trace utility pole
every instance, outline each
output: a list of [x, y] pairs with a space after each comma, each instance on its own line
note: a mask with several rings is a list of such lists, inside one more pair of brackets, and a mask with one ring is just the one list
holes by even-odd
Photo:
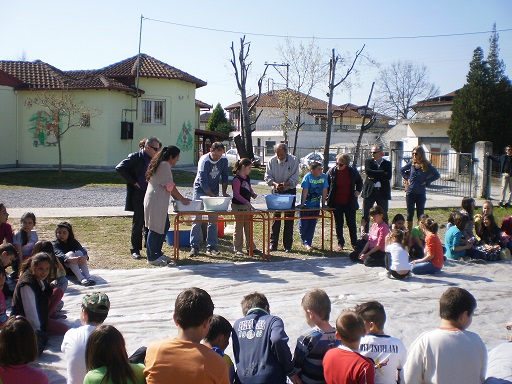
[[[286, 82], [286, 89], [287, 95], [286, 93], [285, 108], [285, 123], [284, 128], [284, 140], [288, 146], [288, 135], [287, 130], [288, 132], [289, 114], [289, 97], [288, 93], [289, 89], [289, 65], [287, 62], [286, 64], [270, 63], [265, 62], [266, 70], [270, 66], [272, 66]], [[284, 76], [278, 68], [281, 67], [286, 67], [286, 76]]]

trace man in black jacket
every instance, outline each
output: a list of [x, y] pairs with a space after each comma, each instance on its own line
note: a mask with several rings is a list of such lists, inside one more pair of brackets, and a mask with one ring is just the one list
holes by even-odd
[[374, 145], [371, 152], [372, 158], [365, 160], [365, 167], [366, 179], [364, 183], [361, 195], [363, 199], [363, 211], [362, 224], [365, 228], [365, 232], [368, 233], [369, 225], [369, 212], [375, 203], [383, 208], [385, 215], [384, 220], [388, 223], [388, 204], [391, 197], [391, 191], [390, 182], [392, 174], [392, 167], [390, 161], [383, 159], [384, 154], [382, 146], [378, 145]]
[[125, 206], [125, 210], [133, 212], [131, 240], [132, 247], [130, 251], [134, 259], [141, 259], [140, 252], [142, 248], [142, 243], [144, 224], [144, 208], [143, 203], [147, 185], [145, 174], [152, 157], [159, 151], [162, 145], [159, 139], [155, 137], [150, 137], [145, 140], [144, 147], [138, 152], [132, 153], [115, 167], [116, 171], [127, 181], [127, 193]]
[[[506, 153], [503, 155], [498, 157], [492, 156], [488, 151], [486, 154], [487, 157], [493, 161], [500, 163], [500, 171], [502, 175], [502, 179], [501, 200], [499, 204], [501, 206], [511, 206], [512, 204], [512, 145], [507, 145], [505, 149]], [[509, 191], [509, 197], [507, 202], [507, 198], [506, 200], [507, 186]]]

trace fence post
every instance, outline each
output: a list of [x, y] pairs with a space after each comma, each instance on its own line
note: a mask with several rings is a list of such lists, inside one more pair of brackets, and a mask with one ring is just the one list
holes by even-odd
[[480, 141], [475, 143], [474, 152], [474, 157], [479, 160], [475, 163], [477, 168], [476, 175], [477, 192], [477, 196], [486, 199], [490, 199], [490, 169], [487, 165], [489, 161], [486, 157], [484, 153], [488, 152], [492, 153], [492, 142], [486, 141]]
[[402, 189], [402, 179], [400, 174], [400, 170], [402, 166], [403, 152], [403, 141], [391, 141], [390, 144], [391, 155], [390, 160], [391, 158], [393, 172], [392, 173], [392, 188], [397, 188]]

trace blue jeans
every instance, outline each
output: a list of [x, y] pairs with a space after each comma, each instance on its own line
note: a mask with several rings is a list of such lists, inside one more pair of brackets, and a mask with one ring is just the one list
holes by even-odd
[[147, 242], [147, 261], [153, 261], [159, 258], [163, 254], [162, 251], [163, 244], [167, 233], [170, 227], [170, 223], [167, 215], [165, 225], [164, 234], [160, 234], [154, 231], [150, 230], [148, 231]]
[[411, 271], [415, 274], [420, 275], [429, 274], [433, 274], [441, 272], [441, 268], [436, 267], [429, 261], [426, 262], [418, 263], [411, 266]]
[[300, 236], [304, 245], [312, 246], [312, 242], [314, 235], [317, 222], [317, 218], [311, 219], [306, 219], [306, 217], [313, 216], [318, 216], [319, 211], [311, 211], [309, 212], [300, 212], [299, 215], [300, 218], [299, 223], [299, 230]]
[[[207, 236], [207, 248], [217, 250], [218, 240], [218, 224], [217, 220], [218, 216], [212, 216], [208, 215]], [[202, 223], [193, 223], [192, 225], [190, 237], [190, 243], [192, 248], [199, 249], [200, 245], [203, 240]], [[208, 196], [205, 194], [194, 191], [193, 200], [201, 200], [201, 196]]]
[[414, 219], [414, 212], [416, 207], [416, 212], [418, 220], [424, 214], [424, 210], [426, 201], [426, 194], [407, 193], [406, 195], [407, 217], [407, 221], [412, 222]]

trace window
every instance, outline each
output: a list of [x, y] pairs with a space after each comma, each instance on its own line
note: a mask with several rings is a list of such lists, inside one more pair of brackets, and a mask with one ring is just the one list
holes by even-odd
[[80, 123], [80, 127], [90, 128], [90, 114], [88, 113], [83, 113], [81, 114]]
[[142, 100], [142, 124], [156, 124], [165, 125], [165, 100]]

